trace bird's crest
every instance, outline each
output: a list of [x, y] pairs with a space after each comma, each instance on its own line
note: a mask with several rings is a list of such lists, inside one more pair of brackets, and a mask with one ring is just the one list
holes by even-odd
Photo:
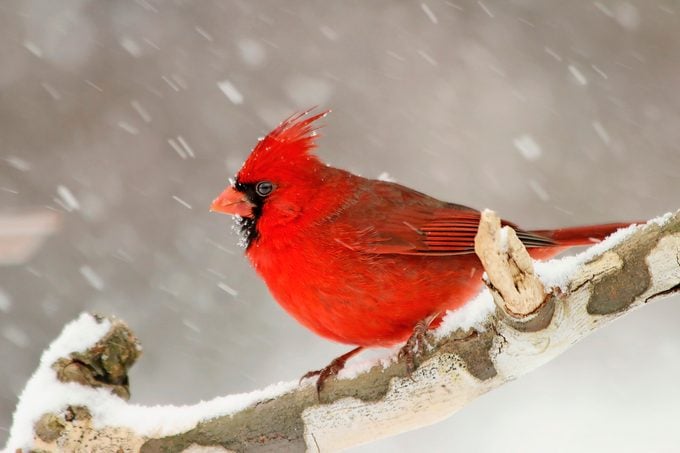
[[263, 170], [267, 170], [274, 166], [279, 166], [284, 163], [289, 164], [317, 158], [311, 152], [315, 147], [315, 140], [318, 136], [317, 131], [320, 127], [313, 125], [315, 121], [326, 116], [330, 111], [326, 111], [310, 116], [312, 109], [294, 114], [282, 122], [268, 134], [259, 141], [244, 164], [237, 178], [243, 181], [259, 178]]

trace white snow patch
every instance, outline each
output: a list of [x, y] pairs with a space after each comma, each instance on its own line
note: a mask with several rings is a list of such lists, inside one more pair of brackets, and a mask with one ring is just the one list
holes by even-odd
[[508, 235], [509, 227], [505, 226], [500, 229], [498, 233], [498, 247], [500, 252], [503, 253], [507, 253], [508, 251]]
[[88, 393], [101, 394], [102, 397], [114, 398], [107, 390], [86, 388], [76, 384], [64, 384], [57, 380], [55, 372], [50, 366], [60, 358], [69, 356], [70, 352], [83, 352], [93, 345], [106, 334], [110, 327], [110, 323], [107, 319], [99, 324], [90, 314], [82, 314], [78, 319], [66, 325], [61, 334], [42, 355], [39, 366], [20, 395], [18, 404], [13, 416], [13, 421], [8, 442], [4, 451], [14, 451], [19, 449], [30, 450], [33, 446], [33, 426], [42, 414], [49, 412], [57, 413], [72, 403], [86, 402], [90, 403], [94, 401]]
[[[534, 267], [536, 274], [541, 280], [547, 289], [558, 287], [566, 292], [568, 284], [575, 272], [580, 266], [616, 246], [640, 228], [642, 225], [631, 225], [617, 231], [609, 236], [604, 240], [590, 247], [586, 250], [579, 254], [546, 261], [534, 261]], [[667, 221], [672, 214], [665, 214], [667, 215], [649, 221], [648, 223], [654, 223], [661, 225]]]
[[364, 358], [360, 360], [355, 360], [349, 363], [339, 372], [338, 377], [340, 379], [352, 379], [368, 371], [375, 366], [379, 364], [384, 368], [386, 368], [396, 361], [402, 345], [401, 343], [390, 348], [373, 348], [361, 353]]
[[667, 213], [663, 215], [650, 220], [646, 223], [650, 224], [654, 224], [660, 227], [663, 227], [667, 222], [673, 218], [674, 214], [674, 213], [670, 212], [667, 212]]
[[467, 330], [473, 328], [482, 332], [485, 328], [485, 322], [495, 310], [495, 304], [492, 296], [488, 289], [484, 288], [476, 297], [467, 302], [461, 307], [455, 310], [447, 311], [442, 323], [434, 332], [435, 338], [441, 339], [458, 329]]
[[569, 65], [568, 67], [569, 71], [576, 80], [578, 84], [583, 86], [587, 85], [588, 81], [584, 74], [575, 66], [573, 65]]
[[243, 96], [237, 88], [228, 80], [224, 80], [217, 83], [220, 89], [231, 102], [236, 105], [242, 104], [244, 100]]
[[533, 137], [527, 134], [524, 134], [514, 139], [513, 142], [515, 148], [519, 150], [522, 156], [526, 159], [530, 161], [534, 161], [540, 158], [542, 154], [542, 149], [538, 144], [533, 138]]
[[19, 448], [28, 449], [32, 448], [33, 431], [32, 427], [42, 414], [49, 412], [58, 413], [70, 405], [87, 406], [93, 417], [93, 427], [98, 428], [105, 426], [124, 427], [144, 436], [166, 436], [175, 434], [194, 428], [199, 421], [235, 413], [259, 401], [276, 397], [297, 388], [298, 381], [282, 382], [253, 392], [226, 396], [189, 406], [162, 405], [147, 407], [128, 403], [110, 393], [107, 389], [86, 387], [73, 383], [60, 383], [50, 366], [59, 358], [68, 356], [72, 352], [82, 352], [91, 347], [111, 329], [108, 320], [98, 324], [90, 314], [82, 314], [80, 318], [67, 325], [59, 336], [42, 356], [39, 368], [30, 379], [21, 395], [14, 417], [9, 439], [5, 451], [14, 451]]
[[387, 172], [383, 172], [378, 175], [377, 179], [380, 181], [392, 182], [396, 182], [396, 179], [393, 177]]

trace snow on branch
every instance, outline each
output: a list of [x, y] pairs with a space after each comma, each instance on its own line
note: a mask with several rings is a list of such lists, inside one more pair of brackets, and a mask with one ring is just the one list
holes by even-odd
[[502, 229], [494, 213], [484, 212], [476, 241], [476, 252], [485, 265], [488, 290], [459, 310], [449, 313], [441, 327], [429, 336], [434, 346], [418, 359], [418, 369], [408, 378], [405, 365], [396, 359], [328, 381], [320, 397], [312, 384], [282, 383], [249, 394], [231, 395], [190, 406], [141, 406], [128, 403], [127, 371], [141, 351], [133, 334], [121, 321], [85, 315], [68, 325], [43, 355], [40, 364], [22, 394], [14, 416], [7, 450], [161, 452], [182, 451], [203, 446], [238, 451], [334, 451], [430, 424], [453, 414], [475, 398], [551, 360], [582, 338], [616, 318], [657, 298], [680, 290], [680, 214], [669, 214], [642, 225], [627, 228], [580, 254], [544, 263], [531, 261], [512, 230]]

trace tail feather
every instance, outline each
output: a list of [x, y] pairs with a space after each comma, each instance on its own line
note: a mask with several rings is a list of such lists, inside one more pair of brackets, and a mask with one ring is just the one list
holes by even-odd
[[553, 230], [539, 230], [531, 231], [532, 234], [545, 237], [551, 239], [558, 246], [573, 246], [588, 245], [599, 242], [618, 230], [627, 227], [633, 223], [616, 223], [596, 225], [562, 228]]

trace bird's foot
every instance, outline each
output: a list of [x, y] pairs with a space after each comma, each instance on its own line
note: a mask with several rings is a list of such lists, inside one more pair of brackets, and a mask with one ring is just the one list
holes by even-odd
[[308, 378], [318, 376], [316, 383], [317, 396], [321, 393], [326, 380], [338, 374], [345, 366], [347, 361], [352, 357], [361, 351], [364, 347], [358, 347], [336, 358], [327, 366], [321, 369], [308, 372], [300, 378], [300, 382]]
[[429, 344], [426, 337], [427, 332], [431, 323], [439, 315], [437, 314], [421, 320], [414, 327], [413, 332], [399, 352], [397, 359], [405, 361], [407, 373], [410, 377], [413, 372], [416, 368], [415, 360], [417, 356], [421, 356], [426, 352], [426, 348]]

